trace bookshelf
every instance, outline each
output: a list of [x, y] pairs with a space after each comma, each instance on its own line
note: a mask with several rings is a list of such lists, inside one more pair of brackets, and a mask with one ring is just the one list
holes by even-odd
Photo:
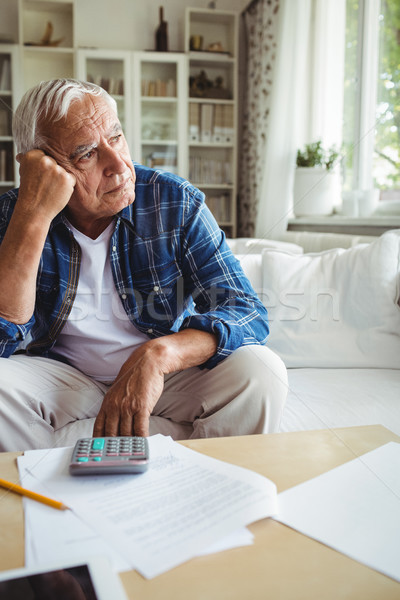
[[236, 202], [237, 186], [236, 175], [237, 153], [237, 109], [238, 87], [237, 83], [238, 33], [237, 13], [212, 9], [201, 9], [187, 8], [185, 18], [185, 51], [188, 57], [188, 120], [187, 151], [189, 167], [188, 178], [206, 194], [207, 204], [221, 226], [229, 237], [236, 237]]
[[0, 173], [0, 191], [4, 192], [18, 183], [18, 172], [11, 134], [11, 113], [18, 103], [23, 93], [40, 81], [57, 77], [74, 77], [95, 82], [105, 88], [116, 100], [120, 119], [134, 160], [150, 166], [169, 170], [189, 179], [206, 194], [206, 201], [220, 224], [230, 238], [236, 236], [236, 194], [238, 71], [238, 16], [235, 12], [212, 9], [189, 8], [181, 11], [184, 18], [184, 47], [182, 52], [162, 52], [127, 49], [84, 47], [85, 40], [77, 35], [77, 26], [86, 10], [79, 0], [18, 0], [17, 44], [0, 44], [0, 68], [10, 60], [12, 74], [10, 83], [0, 90], [0, 154], [3, 158]]
[[14, 44], [1, 44], [0, 47], [0, 194], [16, 186], [18, 181], [18, 174], [17, 165], [15, 161], [15, 149], [13, 141], [11, 128], [13, 111], [16, 107], [20, 80], [18, 69], [20, 62], [18, 59], [18, 46]]
[[134, 136], [133, 147], [133, 158], [142, 164], [152, 167], [169, 171], [187, 177], [186, 134], [187, 113], [186, 80], [186, 58], [182, 53], [164, 52], [133, 52], [133, 111], [136, 123], [140, 124]]

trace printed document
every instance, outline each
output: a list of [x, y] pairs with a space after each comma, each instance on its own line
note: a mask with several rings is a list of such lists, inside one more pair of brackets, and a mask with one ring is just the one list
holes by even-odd
[[278, 497], [279, 511], [277, 520], [400, 582], [400, 443], [391, 442], [320, 476], [280, 493]]
[[[167, 438], [158, 435], [149, 438], [151, 463], [148, 472], [138, 475], [113, 475], [70, 477], [68, 469], [72, 448], [29, 452], [18, 459], [22, 485], [61, 500], [70, 507], [85, 533], [87, 543], [93, 547], [93, 540], [101, 541], [96, 554], [102, 554], [101, 544], [111, 547], [120, 559], [119, 567], [135, 569], [147, 578], [156, 576], [199, 554], [215, 543], [255, 521], [276, 514], [276, 485], [259, 474], [209, 457], [193, 451]], [[48, 536], [52, 548], [57, 538], [55, 522], [69, 519], [52, 508], [52, 520], [54, 528], [51, 532], [42, 517], [42, 537]], [[32, 531], [27, 540], [31, 544], [35, 525], [27, 510], [25, 519]], [[33, 510], [42, 512], [50, 507], [42, 506]], [[32, 501], [24, 498], [25, 506], [32, 505]], [[71, 536], [75, 536], [71, 524]], [[80, 528], [75, 522], [75, 531]]]

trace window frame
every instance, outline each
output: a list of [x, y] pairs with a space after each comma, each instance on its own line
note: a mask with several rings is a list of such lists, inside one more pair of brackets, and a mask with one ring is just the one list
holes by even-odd
[[358, 42], [357, 73], [358, 84], [357, 89], [356, 103], [357, 107], [354, 132], [354, 147], [353, 180], [352, 185], [354, 190], [365, 190], [373, 188], [373, 160], [376, 119], [377, 85], [379, 46], [379, 28], [380, 0], [359, 0]]

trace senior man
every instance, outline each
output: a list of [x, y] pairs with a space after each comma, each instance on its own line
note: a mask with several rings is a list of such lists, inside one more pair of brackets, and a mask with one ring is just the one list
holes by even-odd
[[247, 434], [277, 431], [287, 392], [286, 370], [278, 357], [265, 346], [268, 330], [267, 314], [226, 243], [225, 238], [206, 206], [203, 193], [182, 178], [133, 163], [118, 117], [114, 100], [98, 85], [61, 78], [39, 84], [25, 94], [13, 118], [13, 131], [20, 168], [20, 187], [0, 197], [0, 449], [4, 451], [55, 446], [55, 433], [68, 423], [96, 418], [87, 435], [98, 436], [168, 434], [176, 439]]

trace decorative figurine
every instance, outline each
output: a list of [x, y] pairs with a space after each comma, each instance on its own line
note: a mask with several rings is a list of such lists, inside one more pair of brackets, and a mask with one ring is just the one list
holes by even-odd
[[25, 45], [30, 46], [34, 46], [55, 47], [59, 45], [65, 38], [61, 38], [56, 40], [52, 40], [53, 29], [53, 25], [50, 21], [47, 22], [43, 36], [39, 43], [29, 42], [25, 43]]

